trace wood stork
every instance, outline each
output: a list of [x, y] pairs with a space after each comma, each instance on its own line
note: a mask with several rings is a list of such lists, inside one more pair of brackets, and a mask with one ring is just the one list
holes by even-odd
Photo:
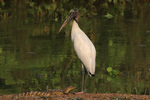
[[74, 9], [70, 14], [68, 18], [65, 21], [61, 27], [59, 31], [60, 32], [64, 26], [68, 23], [73, 19], [72, 27], [71, 36], [72, 40], [74, 44], [74, 48], [79, 59], [81, 60], [82, 64], [82, 89], [81, 93], [85, 93], [86, 91], [86, 76], [87, 72], [90, 76], [94, 76], [95, 72], [95, 64], [96, 52], [95, 48], [93, 44], [84, 32], [79, 28], [78, 23], [80, 16], [80, 14], [78, 10], [76, 9]]

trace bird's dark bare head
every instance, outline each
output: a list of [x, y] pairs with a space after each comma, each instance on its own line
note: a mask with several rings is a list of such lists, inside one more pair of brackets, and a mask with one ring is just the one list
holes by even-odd
[[69, 17], [70, 15], [71, 19], [73, 19], [77, 21], [78, 22], [80, 15], [80, 13], [78, 9], [74, 9], [70, 14]]
[[74, 9], [70, 14], [61, 27], [59, 31], [59, 33], [66, 24], [67, 24], [73, 19], [77, 22], [78, 22], [80, 15], [79, 10], [78, 9]]

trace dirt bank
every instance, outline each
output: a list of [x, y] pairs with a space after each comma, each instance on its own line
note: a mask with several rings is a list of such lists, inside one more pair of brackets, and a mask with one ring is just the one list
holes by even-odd
[[150, 100], [150, 95], [140, 95], [124, 94], [119, 94], [113, 93], [109, 94], [93, 93], [88, 93], [84, 94], [73, 94], [57, 95], [53, 95], [48, 97], [32, 96], [19, 97], [14, 97], [14, 95], [2, 95], [0, 96], [0, 100]]

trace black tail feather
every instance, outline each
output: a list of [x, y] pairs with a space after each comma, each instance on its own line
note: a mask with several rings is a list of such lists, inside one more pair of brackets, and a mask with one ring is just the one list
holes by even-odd
[[96, 75], [94, 74], [90, 74], [92, 73], [88, 72], [90, 76], [94, 77]]

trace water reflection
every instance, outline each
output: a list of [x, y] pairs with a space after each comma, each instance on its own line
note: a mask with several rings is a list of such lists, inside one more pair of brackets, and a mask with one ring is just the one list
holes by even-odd
[[[47, 90], [54, 88], [63, 88], [72, 85], [77, 87], [77, 91], [81, 91], [81, 64], [74, 51], [72, 42], [70, 38], [70, 34], [71, 24], [66, 27], [60, 35], [57, 30], [60, 28], [61, 22], [53, 22], [51, 23], [47, 22], [44, 23], [24, 25], [16, 27], [10, 24], [9, 27], [6, 23], [7, 29], [3, 29], [0, 38], [0, 79], [0, 94], [11, 93], [17, 93], [29, 91], [42, 90], [42, 91]], [[87, 34], [95, 45], [97, 51], [96, 68], [96, 76], [93, 78], [87, 77], [87, 92], [114, 93], [122, 93], [145, 94], [150, 94], [150, 80], [149, 82], [150, 74], [150, 62], [149, 64], [150, 58], [150, 39], [149, 41], [150, 36], [148, 33], [150, 29], [149, 22], [150, 24], [150, 19], [142, 17], [146, 15], [150, 15], [150, 13], [145, 13], [138, 17], [133, 15], [118, 19], [115, 15], [113, 19], [108, 19], [104, 17], [98, 16], [90, 20], [86, 17], [82, 17], [79, 25], [83, 31]]]

